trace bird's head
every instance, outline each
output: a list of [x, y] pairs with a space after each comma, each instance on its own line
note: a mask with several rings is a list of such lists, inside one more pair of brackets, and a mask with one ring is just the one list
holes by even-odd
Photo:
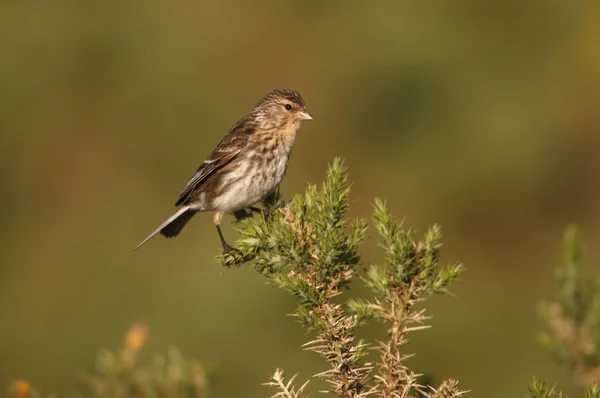
[[256, 105], [253, 112], [256, 113], [257, 121], [262, 124], [264, 128], [283, 128], [287, 126], [291, 127], [294, 126], [297, 128], [302, 120], [311, 120], [312, 118], [306, 109], [303, 99], [297, 91], [288, 89], [275, 90], [263, 97]]

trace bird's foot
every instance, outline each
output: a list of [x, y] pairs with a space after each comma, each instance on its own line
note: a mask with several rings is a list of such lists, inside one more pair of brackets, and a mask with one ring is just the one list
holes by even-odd
[[223, 256], [230, 255], [243, 255], [242, 251], [224, 242], [223, 245]]
[[239, 265], [243, 258], [243, 253], [238, 249], [225, 243], [223, 245], [222, 266], [229, 268], [234, 265]]

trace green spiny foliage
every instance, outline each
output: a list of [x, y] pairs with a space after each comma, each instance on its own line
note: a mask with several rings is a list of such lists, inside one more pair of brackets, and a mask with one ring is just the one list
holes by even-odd
[[562, 392], [555, 391], [555, 386], [547, 387], [545, 383], [536, 377], [534, 377], [531, 382], [529, 387], [528, 394], [528, 398], [564, 398]]
[[342, 396], [361, 396], [365, 391], [365, 384], [370, 368], [361, 363], [361, 359], [366, 353], [364, 343], [355, 339], [354, 331], [357, 325], [353, 318], [345, 315], [342, 306], [330, 302], [331, 298], [340, 294], [342, 289], [348, 285], [359, 261], [358, 246], [363, 239], [367, 228], [366, 220], [358, 220], [348, 223], [346, 217], [349, 205], [348, 197], [349, 189], [346, 170], [341, 160], [335, 159], [329, 170], [325, 182], [319, 187], [310, 184], [305, 195], [297, 195], [289, 204], [277, 199], [265, 203], [264, 217], [246, 218], [240, 221], [239, 229], [242, 236], [237, 245], [244, 255], [236, 258], [230, 256], [224, 260], [226, 264], [231, 265], [246, 262], [267, 278], [268, 282], [289, 292], [300, 300], [295, 314], [307, 330], [317, 330], [317, 337], [304, 347], [326, 358], [331, 364], [331, 370], [320, 375], [330, 383], [333, 391]]
[[600, 390], [598, 389], [596, 384], [591, 384], [593, 385], [589, 386], [585, 389], [584, 396], [586, 398], [600, 398]]
[[346, 229], [347, 220], [345, 218], [349, 206], [348, 196], [349, 190], [346, 170], [341, 160], [335, 159], [322, 186], [309, 185], [305, 195], [298, 195], [288, 204], [278, 199], [265, 203], [266, 212], [264, 217], [245, 218], [239, 222], [239, 230], [242, 235], [237, 244], [243, 255], [239, 257], [228, 256], [225, 260], [226, 265], [238, 265], [244, 262], [248, 263], [268, 279], [270, 283], [291, 293], [301, 301], [296, 311], [300, 321], [311, 328], [318, 327], [319, 322], [311, 313], [313, 308], [326, 302], [329, 298], [338, 294], [340, 289], [349, 283], [351, 275], [359, 261], [358, 245], [364, 238], [367, 228], [366, 220], [353, 220]]
[[[385, 202], [377, 198], [374, 205], [374, 215], [373, 220], [382, 240], [380, 245], [386, 253], [384, 265], [371, 265], [363, 279], [365, 283], [373, 292], [379, 303], [398, 304], [405, 306], [412, 303], [417, 297], [447, 292], [447, 287], [458, 278], [463, 270], [463, 265], [459, 263], [442, 266], [439, 261], [441, 230], [436, 224], [427, 231], [422, 241], [415, 240], [413, 231], [402, 229], [402, 223], [393, 218]], [[349, 308], [354, 311], [361, 322], [365, 322], [365, 318], [374, 317], [382, 319], [388, 319], [387, 315], [382, 312], [377, 304], [361, 299], [349, 300]], [[400, 302], [396, 303], [396, 298], [400, 298]]]
[[[545, 383], [536, 377], [534, 377], [531, 382], [529, 388], [527, 398], [565, 398], [564, 394], [560, 391], [556, 391], [556, 386], [547, 387]], [[584, 390], [584, 398], [600, 398], [600, 392], [596, 386], [596, 384], [593, 384]]]
[[[341, 294], [355, 275], [360, 260], [358, 248], [367, 231], [367, 222], [361, 219], [350, 221], [346, 219], [349, 203], [349, 189], [346, 170], [341, 160], [336, 159], [330, 167], [324, 182], [320, 187], [309, 185], [304, 195], [298, 195], [288, 203], [275, 196], [264, 203], [263, 217], [241, 217], [238, 226], [241, 237], [236, 245], [242, 254], [225, 258], [224, 263], [229, 266], [247, 263], [267, 278], [268, 282], [287, 291], [300, 300], [295, 314], [305, 329], [316, 331], [316, 338], [303, 346], [325, 358], [330, 364], [330, 369], [316, 376], [324, 378], [331, 386], [331, 392], [343, 397], [363, 397], [373, 395], [384, 397], [408, 397], [418, 392], [425, 397], [458, 397], [464, 394], [453, 379], [445, 382], [437, 389], [417, 383], [417, 375], [406, 367], [405, 361], [411, 354], [401, 354], [400, 348], [406, 341], [407, 333], [423, 328], [426, 318], [423, 310], [416, 311], [413, 306], [415, 302], [435, 293], [444, 293], [451, 282], [457, 279], [462, 270], [462, 264], [443, 266], [438, 263], [441, 233], [438, 226], [431, 227], [422, 240], [416, 240], [413, 233], [393, 218], [384, 202], [375, 200], [373, 222], [381, 237], [381, 246], [387, 255], [384, 265], [371, 265], [363, 279], [376, 295], [371, 301], [363, 298], [347, 300], [341, 304], [333, 303], [330, 299]], [[355, 338], [356, 328], [374, 318], [390, 324], [389, 341], [377, 343], [381, 359], [374, 363], [363, 362], [368, 344]], [[282, 371], [277, 371], [269, 385], [279, 388], [276, 397], [300, 396], [306, 384], [295, 390], [290, 381], [284, 384]]]
[[349, 309], [355, 313], [360, 324], [364, 323], [373, 318], [389, 323], [388, 340], [378, 344], [380, 359], [377, 363], [378, 372], [376, 388], [386, 396], [393, 396], [398, 390], [416, 390], [423, 396], [460, 396], [466, 393], [458, 388], [458, 383], [452, 380], [447, 381], [437, 390], [419, 384], [415, 373], [409, 370], [404, 363], [409, 356], [401, 353], [401, 348], [407, 341], [408, 333], [428, 327], [424, 324], [427, 319], [423, 310], [418, 311], [414, 309], [414, 304], [428, 295], [446, 292], [449, 284], [457, 279], [463, 269], [462, 264], [441, 265], [439, 261], [441, 230], [436, 224], [429, 229], [422, 240], [416, 240], [412, 231], [403, 229], [402, 224], [393, 218], [385, 202], [375, 199], [373, 222], [382, 239], [380, 245], [385, 253], [385, 263], [381, 265], [371, 265], [363, 279], [375, 296], [374, 301], [355, 299], [349, 301]]
[[374, 219], [375, 225], [382, 239], [380, 245], [386, 253], [386, 268], [389, 273], [382, 281], [383, 271], [379, 270], [370, 272], [369, 285], [377, 292], [389, 293], [388, 286], [380, 284], [385, 280], [389, 284], [394, 284], [397, 288], [406, 289], [415, 284], [419, 285], [423, 294], [445, 293], [448, 286], [451, 282], [455, 281], [463, 270], [462, 264], [456, 264], [445, 266], [440, 265], [439, 261], [441, 230], [439, 226], [435, 225], [429, 228], [422, 241], [416, 241], [412, 231], [402, 229], [402, 224], [393, 218], [385, 202], [377, 198], [374, 207]]

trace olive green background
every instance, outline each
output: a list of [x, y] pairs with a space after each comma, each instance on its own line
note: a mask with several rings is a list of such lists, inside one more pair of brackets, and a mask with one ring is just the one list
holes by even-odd
[[[98, 349], [115, 346], [130, 323], [141, 321], [151, 327], [148, 352], [163, 351], [172, 343], [212, 369], [212, 397], [266, 397], [272, 391], [261, 385], [278, 366], [302, 380], [326, 368], [323, 360], [299, 347], [309, 339], [291, 317], [295, 301], [246, 268], [222, 270], [215, 258], [221, 247], [209, 215], [199, 215], [175, 241], [156, 237], [139, 252], [131, 249], [171, 213], [179, 191], [220, 138], [263, 95], [275, 88], [295, 88], [301, 93], [314, 120], [302, 124], [281, 191], [286, 198], [303, 191], [308, 182], [321, 182], [328, 164], [336, 155], [346, 160], [353, 183], [351, 216], [369, 216], [374, 195], [387, 199], [393, 212], [421, 232], [436, 221], [445, 232], [443, 261], [464, 261], [467, 271], [452, 289], [456, 296], [436, 297], [426, 304], [433, 328], [415, 334], [406, 351], [419, 353], [408, 363], [417, 371], [432, 375], [435, 382], [453, 376], [476, 397], [524, 396], [529, 378], [535, 374], [574, 395], [578, 390], [567, 370], [555, 364], [534, 339], [541, 326], [536, 314], [536, 302], [551, 295], [562, 232], [568, 223], [576, 223], [583, 232], [585, 256], [591, 266], [600, 256], [600, 7], [599, 1], [458, 1], [446, 2], [340, 1], [176, 2], [138, 1], [85, 1], [22, 2], [6, 0], [0, 4], [0, 218], [0, 386], [22, 377], [48, 392], [66, 396], [80, 386], [81, 371], [91, 371]], [[373, 228], [363, 247], [363, 264], [382, 260]], [[383, 337], [381, 327], [366, 328], [365, 335]], [[236, 234], [226, 218], [225, 234], [233, 241]]]

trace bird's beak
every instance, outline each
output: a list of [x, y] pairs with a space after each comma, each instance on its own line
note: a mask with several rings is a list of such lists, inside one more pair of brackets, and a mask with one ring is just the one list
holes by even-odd
[[305, 110], [301, 110], [300, 112], [299, 110], [298, 116], [300, 120], [311, 120], [314, 118]]

